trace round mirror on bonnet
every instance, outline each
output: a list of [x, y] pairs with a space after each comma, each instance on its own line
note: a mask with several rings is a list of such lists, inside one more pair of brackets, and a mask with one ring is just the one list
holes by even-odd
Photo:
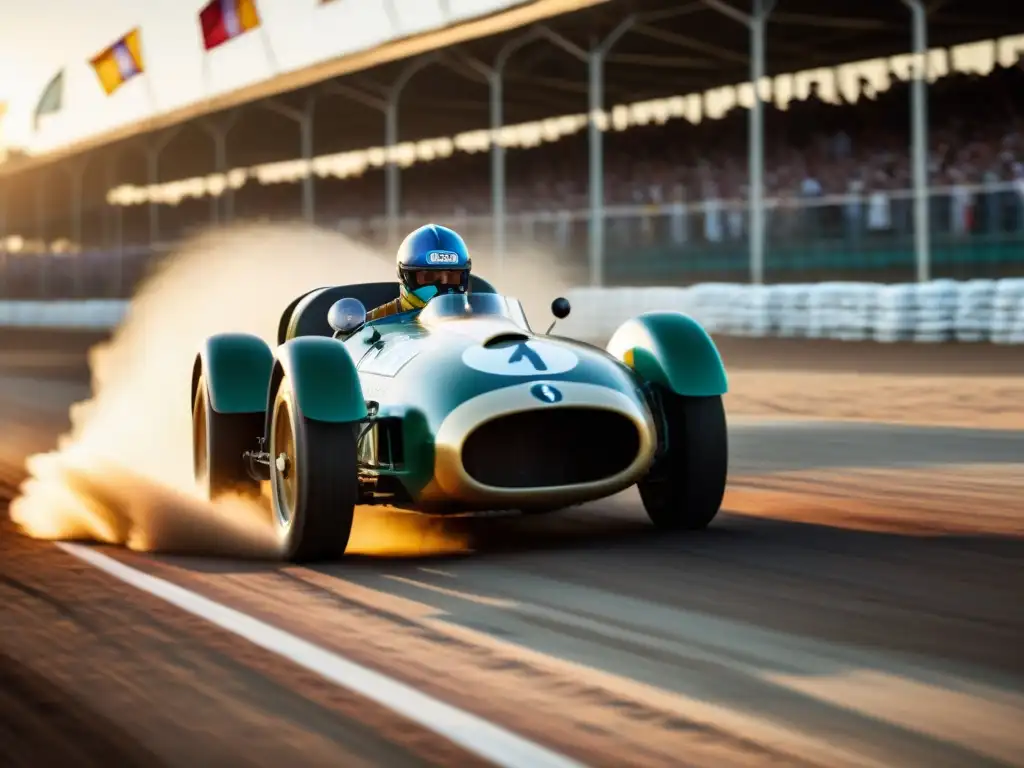
[[552, 314], [558, 319], [565, 319], [570, 313], [571, 308], [570, 303], [565, 297], [558, 297], [552, 302], [551, 309]]
[[334, 303], [330, 308], [327, 314], [328, 323], [337, 333], [350, 334], [366, 323], [366, 309], [362, 302], [354, 298], [343, 298]]

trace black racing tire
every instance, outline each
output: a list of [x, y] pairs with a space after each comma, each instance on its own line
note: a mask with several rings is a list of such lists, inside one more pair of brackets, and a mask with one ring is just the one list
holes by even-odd
[[728, 443], [726, 417], [722, 397], [682, 397], [662, 390], [659, 394], [665, 421], [668, 443], [667, 451], [655, 462], [650, 471], [638, 484], [641, 499], [651, 521], [659, 528], [669, 530], [697, 530], [706, 528], [718, 513], [723, 500], [728, 474]]
[[230, 494], [256, 498], [260, 495], [260, 483], [249, 475], [243, 455], [244, 451], [257, 449], [264, 427], [264, 412], [226, 414], [216, 412], [211, 408], [208, 387], [205, 375], [200, 374], [192, 411], [193, 461], [194, 478], [206, 497], [211, 500]]
[[270, 454], [272, 513], [281, 544], [282, 558], [292, 562], [312, 562], [341, 559], [347, 547], [358, 497], [357, 453], [356, 449], [358, 424], [324, 422], [307, 418], [300, 412], [288, 378], [283, 376], [274, 399], [267, 450]]

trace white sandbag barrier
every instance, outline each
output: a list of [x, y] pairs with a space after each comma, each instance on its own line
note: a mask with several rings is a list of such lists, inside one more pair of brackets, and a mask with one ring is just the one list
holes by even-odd
[[90, 299], [86, 300], [58, 300], [50, 301], [34, 300], [0, 301], [0, 328], [72, 330], [87, 331], [100, 331], [114, 328], [122, 321], [130, 303], [124, 300]]
[[[687, 287], [575, 288], [567, 294], [572, 306], [571, 316], [557, 325], [562, 334], [603, 342], [626, 319], [651, 310], [677, 310], [693, 316], [713, 334], [733, 336], [807, 338], [857, 341], [938, 343], [953, 341], [1024, 345], [1024, 277], [996, 280], [937, 280], [926, 283], [890, 284], [839, 282], [762, 286], [722, 283], [705, 283]], [[124, 317], [129, 303], [121, 300], [66, 300], [58, 301], [0, 301], [0, 328], [96, 331], [115, 327]]]
[[623, 320], [641, 312], [655, 310], [677, 310], [693, 316], [713, 334], [758, 337], [812, 338], [857, 341], [938, 343], [951, 341], [1024, 344], [1024, 277], [998, 280], [937, 280], [926, 283], [890, 284], [839, 282], [763, 286], [709, 283], [682, 288], [577, 288], [568, 294], [574, 312], [559, 327], [563, 333], [583, 338], [606, 339]]

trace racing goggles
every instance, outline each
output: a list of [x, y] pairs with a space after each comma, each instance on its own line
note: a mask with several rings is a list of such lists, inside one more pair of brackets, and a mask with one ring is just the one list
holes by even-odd
[[440, 293], [448, 293], [464, 291], [468, 288], [468, 270], [462, 269], [457, 270], [443, 269], [419, 269], [406, 271], [403, 275], [407, 287], [412, 294], [423, 301], [427, 301]]
[[458, 286], [462, 285], [466, 275], [466, 270], [417, 270], [411, 271], [407, 275], [412, 286], [417, 288], [421, 286], [434, 285], [439, 287], [444, 286]]

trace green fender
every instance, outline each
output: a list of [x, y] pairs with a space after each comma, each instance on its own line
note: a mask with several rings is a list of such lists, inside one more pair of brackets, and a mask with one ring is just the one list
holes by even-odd
[[[355, 364], [343, 343], [330, 337], [314, 336], [302, 336], [288, 341], [277, 348], [270, 385], [264, 394], [271, 406], [279, 384], [285, 375], [290, 379], [300, 413], [310, 419], [327, 422], [353, 422], [366, 418], [367, 410]], [[272, 409], [267, 407], [267, 434], [269, 434], [269, 421], [272, 416]]]
[[643, 380], [660, 385], [681, 396], [712, 396], [725, 394], [728, 390], [727, 376], [723, 362], [715, 344], [704, 328], [693, 318], [680, 312], [666, 311], [655, 311], [639, 315], [623, 323], [613, 335], [606, 348], [608, 352], [634, 370]]
[[241, 333], [225, 333], [214, 335], [206, 339], [195, 359], [192, 376], [191, 397], [194, 404], [200, 375], [205, 376], [209, 392], [210, 406], [214, 411], [221, 413], [262, 413], [266, 407], [267, 393], [273, 365], [273, 354], [263, 339], [253, 335]]

